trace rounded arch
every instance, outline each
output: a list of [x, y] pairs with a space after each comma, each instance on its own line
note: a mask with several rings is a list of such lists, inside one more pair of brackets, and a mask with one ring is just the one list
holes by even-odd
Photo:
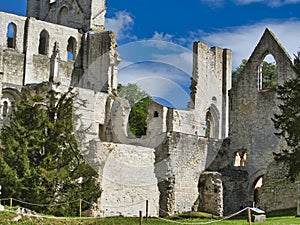
[[68, 56], [68, 60], [75, 60], [76, 56], [77, 46], [77, 41], [74, 37], [70, 37], [68, 40], [67, 51]]
[[275, 57], [270, 51], [265, 51], [261, 58], [260, 64], [258, 66], [258, 87], [259, 91], [266, 90], [275, 89], [277, 85], [278, 82], [277, 77], [278, 77], [277, 65]]
[[69, 12], [69, 11], [68, 7], [64, 6], [62, 6], [58, 12], [57, 23], [63, 25], [67, 25], [68, 23], [68, 18], [67, 20]]
[[[258, 170], [251, 176], [251, 177], [249, 181], [249, 185], [248, 190], [249, 188], [249, 195], [251, 200], [252, 198], [253, 202], [257, 202], [257, 187], [259, 187], [262, 185], [258, 186], [257, 185], [261, 178], [263, 179], [267, 172], [267, 168], [262, 168]], [[262, 181], [263, 183], [263, 180]]]
[[20, 93], [17, 89], [9, 88], [4, 88], [2, 92], [2, 98], [0, 102], [1, 115], [1, 119], [6, 120], [10, 120], [13, 115], [13, 113], [16, 108], [16, 106], [20, 99]]
[[49, 32], [47, 30], [43, 29], [40, 34], [39, 42], [39, 46], [38, 53], [44, 55], [48, 55], [49, 45]]
[[213, 104], [212, 104], [207, 111], [206, 116], [206, 137], [213, 138], [219, 138], [219, 125], [220, 115], [219, 111], [215, 105]]
[[17, 30], [17, 25], [15, 23], [11, 22], [10, 22], [7, 27], [7, 47], [10, 48], [16, 48], [16, 44]]

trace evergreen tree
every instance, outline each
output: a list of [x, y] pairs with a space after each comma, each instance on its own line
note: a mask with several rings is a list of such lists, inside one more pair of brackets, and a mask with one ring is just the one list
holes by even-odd
[[[95, 203], [100, 196], [101, 192], [97, 180], [98, 175], [90, 166], [86, 164], [78, 148], [74, 133], [73, 124], [73, 101], [77, 95], [70, 90], [61, 94], [50, 88], [51, 84], [44, 84], [41, 86], [32, 88], [25, 88], [22, 92], [21, 99], [9, 125], [3, 127], [0, 137], [2, 144], [0, 163], [0, 183], [3, 187], [2, 196], [8, 198], [12, 197], [27, 202], [54, 206], [43, 207], [35, 206], [33, 209], [39, 212], [43, 212], [53, 214], [59, 216], [73, 216], [78, 215], [78, 207], [79, 199], [83, 199], [88, 202]], [[90, 209], [92, 205], [83, 204], [82, 210]], [[76, 201], [78, 201], [72, 204], [57, 204]]]
[[286, 80], [283, 85], [279, 86], [277, 90], [278, 97], [281, 102], [279, 106], [280, 113], [274, 115], [274, 120], [273, 118], [275, 128], [280, 131], [276, 134], [280, 137], [283, 137], [290, 149], [284, 149], [281, 153], [275, 154], [275, 158], [277, 161], [284, 162], [288, 166], [289, 170], [288, 175], [293, 182], [297, 176], [300, 172], [300, 53], [295, 57], [294, 64], [294, 69], [297, 75], [294, 79]]

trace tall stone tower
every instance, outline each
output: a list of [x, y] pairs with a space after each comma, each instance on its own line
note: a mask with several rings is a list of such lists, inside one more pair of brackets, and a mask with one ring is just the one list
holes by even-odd
[[27, 17], [34, 17], [40, 20], [82, 30], [84, 32], [91, 30], [104, 30], [104, 19], [106, 11], [105, 0], [27, 0]]
[[211, 138], [221, 139], [227, 137], [229, 128], [229, 102], [228, 93], [231, 88], [231, 67], [232, 54], [231, 50], [208, 46], [202, 42], [195, 42], [193, 48], [193, 72], [191, 88], [191, 102], [190, 107], [196, 110], [201, 123], [205, 122], [207, 136]]

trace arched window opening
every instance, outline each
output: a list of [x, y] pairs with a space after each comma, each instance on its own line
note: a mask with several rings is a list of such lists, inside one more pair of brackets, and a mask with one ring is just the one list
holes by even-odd
[[254, 197], [253, 202], [254, 200], [254, 204], [258, 202], [259, 200], [259, 195], [261, 188], [263, 184], [263, 176], [259, 178], [254, 183], [253, 188], [254, 186], [254, 195], [253, 195]]
[[148, 109], [151, 101], [151, 97], [145, 97], [133, 105], [130, 112], [128, 122], [128, 132], [129, 136], [139, 138], [147, 134], [147, 127]]
[[245, 152], [236, 152], [234, 156], [234, 166], [237, 167], [245, 167], [246, 165], [247, 153]]
[[241, 161], [240, 165], [243, 167], [247, 166], [246, 165], [247, 153], [245, 152], [243, 152], [241, 156]]
[[44, 30], [40, 33], [39, 46], [39, 54], [46, 55], [48, 55], [49, 41], [49, 33], [45, 30]]
[[6, 101], [3, 102], [2, 116], [3, 118], [7, 117], [8, 113], [8, 102]]
[[7, 47], [12, 48], [16, 48], [16, 40], [17, 26], [13, 23], [12, 22], [8, 24], [7, 31]]
[[76, 39], [74, 37], [70, 37], [68, 41], [67, 52], [68, 56], [68, 60], [75, 60], [76, 53], [77, 43]]
[[102, 141], [106, 140], [105, 139], [104, 125], [103, 124], [99, 124], [99, 128], [98, 135], [100, 140]]
[[154, 113], [154, 118], [160, 117], [159, 116], [159, 114], [156, 110]]
[[219, 129], [219, 124], [220, 116], [219, 112], [217, 108], [213, 103], [209, 108], [206, 115], [205, 126], [205, 137], [212, 138], [219, 138], [220, 134]]
[[88, 80], [87, 84], [87, 88], [90, 89], [91, 88], [91, 84]]
[[58, 21], [57, 19], [58, 24], [65, 25], [69, 24], [67, 23], [68, 13], [69, 11], [67, 7], [65, 6], [63, 6], [60, 10], [58, 14]]
[[212, 118], [210, 112], [208, 112], [206, 118], [206, 122], [205, 127], [206, 125], [205, 136], [206, 138], [210, 138], [211, 136], [211, 124]]
[[260, 65], [258, 69], [258, 86], [259, 90], [268, 90], [276, 88], [277, 84], [277, 70], [275, 58], [270, 54], [266, 56]]
[[58, 0], [49, 0], [50, 5], [51, 4], [56, 2]]
[[235, 167], [239, 167], [241, 164], [240, 165], [241, 159], [239, 152], [236, 152], [234, 158], [234, 165]]

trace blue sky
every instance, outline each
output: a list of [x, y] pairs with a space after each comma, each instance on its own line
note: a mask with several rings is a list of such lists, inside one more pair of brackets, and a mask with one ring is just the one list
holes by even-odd
[[[254, 49], [266, 27], [270, 28], [275, 34], [291, 56], [300, 50], [300, 0], [189, 0], [185, 1], [171, 0], [107, 0], [106, 28], [117, 33], [119, 48], [122, 60], [120, 67], [119, 80], [122, 84], [137, 82], [149, 88], [149, 77], [156, 79], [156, 84], [163, 84], [159, 77], [171, 81], [165, 86], [151, 84], [157, 88], [157, 92], [162, 94], [156, 98], [164, 98], [169, 102], [174, 101], [169, 97], [185, 99], [178, 103], [172, 103], [175, 107], [182, 108], [188, 100], [188, 89], [192, 67], [192, 42], [201, 40], [211, 46], [217, 46], [223, 48], [230, 48], [233, 52], [233, 68], [237, 67], [241, 62], [243, 58], [248, 58]], [[25, 16], [26, 8], [26, 0], [21, 0], [0, 1], [0, 10], [14, 13]], [[173, 86], [173, 82], [178, 85]], [[186, 92], [185, 96], [182, 91]]]

